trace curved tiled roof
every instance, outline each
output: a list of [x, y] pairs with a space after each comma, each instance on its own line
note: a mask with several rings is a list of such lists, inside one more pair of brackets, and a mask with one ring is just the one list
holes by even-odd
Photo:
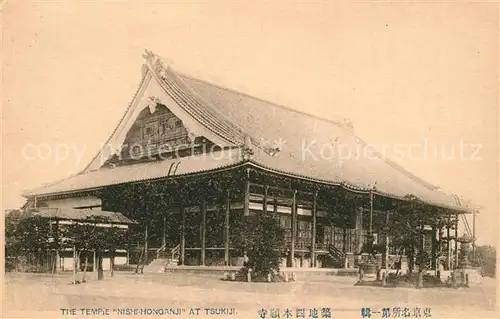
[[[319, 161], [314, 164], [309, 163], [307, 164], [300, 159], [290, 158], [280, 155], [272, 157], [257, 151], [252, 159], [253, 163], [262, 168], [267, 169], [279, 174], [284, 174], [294, 176], [298, 178], [307, 179], [321, 183], [332, 184], [367, 193], [371, 191], [378, 195], [400, 199], [404, 199], [406, 195], [413, 195], [430, 204], [445, 208], [466, 211], [472, 210], [472, 207], [458, 205], [452, 196], [443, 192], [429, 189], [416, 184], [410, 180], [395, 176], [384, 176], [381, 178], [374, 178], [373, 175], [367, 175], [366, 180], [361, 180], [363, 174], [370, 170], [368, 168], [356, 174], [352, 174], [355, 170], [349, 168], [349, 164], [345, 165], [344, 169], [349, 170], [343, 175], [351, 177], [353, 176], [358, 179], [350, 179], [342, 177], [337, 178], [333, 178], [327, 173], [329, 169], [327, 163]], [[373, 180], [373, 184], [368, 184]]]
[[206, 128], [235, 145], [242, 145], [245, 133], [239, 128], [219, 114], [217, 114], [217, 109], [208, 105], [208, 103], [194, 93], [183, 81], [179, 79], [175, 72], [171, 68], [167, 68], [161, 81], [163, 88], [167, 94], [193, 118], [205, 126]]
[[463, 209], [450, 194], [443, 193], [435, 186], [419, 178], [396, 163], [385, 158], [379, 153], [367, 147], [367, 143], [355, 135], [350, 125], [325, 119], [298, 111], [239, 92], [186, 75], [179, 75], [187, 85], [228, 119], [250, 134], [254, 139], [268, 145], [279, 146], [280, 150], [274, 157], [265, 152], [256, 152], [253, 161], [278, 172], [289, 173], [331, 183], [344, 183], [360, 189], [369, 190], [375, 188], [377, 193], [398, 198], [411, 194], [431, 203], [450, 208]]
[[131, 224], [136, 223], [120, 213], [107, 211], [86, 209], [57, 208], [34, 208], [26, 210], [30, 214], [40, 216], [46, 218], [58, 219], [65, 220], [85, 220], [93, 216], [101, 217], [106, 218], [109, 222], [113, 223], [124, 224]]
[[[352, 151], [365, 147], [366, 143], [353, 134], [352, 130], [346, 124], [325, 119], [309, 114], [295, 110], [239, 92], [186, 75], [179, 75], [192, 89], [218, 109], [220, 113], [245, 130], [257, 140], [269, 141], [271, 145], [280, 140], [286, 141], [285, 146], [289, 146], [285, 152], [296, 153], [300, 149], [297, 144], [312, 142], [316, 145], [329, 145], [336, 144], [350, 147]], [[427, 188], [436, 189], [437, 187], [424, 181], [395, 163], [377, 154], [377, 159], [393, 169]]]
[[176, 159], [170, 159], [122, 166], [101, 168], [97, 170], [79, 174], [49, 185], [25, 192], [23, 195], [27, 197], [36, 196], [40, 196], [98, 189], [106, 186], [115, 185], [132, 182], [137, 182], [176, 176], [181, 176], [189, 174], [218, 170], [236, 165], [241, 162], [241, 157], [238, 150], [229, 150], [222, 152], [218, 152], [208, 155], [204, 154]]
[[[169, 67], [164, 67], [161, 58], [152, 54], [145, 67], [149, 68], [161, 86], [162, 90], [189, 115], [208, 130], [234, 146], [241, 146], [248, 136], [255, 147], [255, 153], [252, 162], [275, 171], [329, 183], [346, 184], [359, 189], [368, 190], [376, 189], [377, 193], [400, 198], [410, 194], [437, 205], [462, 209], [453, 196], [438, 191], [436, 186], [424, 181], [398, 165], [372, 150], [367, 154], [366, 149], [367, 143], [354, 135], [353, 128], [348, 124], [328, 120], [294, 110], [177, 72]], [[165, 177], [171, 162], [167, 161], [111, 168], [104, 168], [89, 172], [84, 172], [63, 181], [26, 194], [28, 196], [66, 191], [72, 191], [120, 183]], [[192, 158], [182, 159], [179, 174], [212, 170], [236, 164], [242, 159], [235, 156], [225, 162], [208, 160], [195, 162]]]

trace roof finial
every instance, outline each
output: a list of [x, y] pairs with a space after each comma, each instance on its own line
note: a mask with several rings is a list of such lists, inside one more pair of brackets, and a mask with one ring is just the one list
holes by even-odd
[[145, 51], [142, 55], [150, 65], [153, 65], [154, 59], [155, 61], [156, 56], [151, 50], [145, 49]]
[[146, 49], [142, 56], [145, 58], [149, 69], [162, 79], [166, 77], [166, 68], [161, 58], [155, 54], [150, 50]]

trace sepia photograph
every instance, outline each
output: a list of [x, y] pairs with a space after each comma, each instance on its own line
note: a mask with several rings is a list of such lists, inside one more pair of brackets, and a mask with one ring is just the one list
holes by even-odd
[[498, 318], [497, 265], [499, 190], [499, 2], [493, 1], [166, 1], [3, 0], [2, 7], [2, 154], [2, 318], [310, 318]]

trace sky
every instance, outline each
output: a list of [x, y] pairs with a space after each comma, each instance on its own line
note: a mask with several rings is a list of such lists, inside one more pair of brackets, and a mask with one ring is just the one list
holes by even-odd
[[423, 145], [457, 156], [407, 156], [396, 161], [418, 176], [449, 192], [461, 195], [483, 208], [476, 222], [478, 243], [496, 244], [498, 228], [498, 5], [494, 3], [426, 2], [311, 2], [213, 1], [209, 2], [67, 1], [26, 1], [7, 1], [3, 8], [2, 165], [2, 210], [23, 205], [22, 191], [81, 171], [99, 150], [117, 124], [140, 84], [143, 49], [149, 49], [165, 58], [176, 70], [306, 112], [334, 120], [349, 118], [357, 135], [372, 144], [387, 148], [387, 156], [391, 157], [391, 145]]

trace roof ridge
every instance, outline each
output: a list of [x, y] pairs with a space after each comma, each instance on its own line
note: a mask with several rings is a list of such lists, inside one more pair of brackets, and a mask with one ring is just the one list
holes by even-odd
[[[184, 90], [185, 89], [192, 98], [197, 99], [204, 105], [209, 106], [212, 111], [218, 116], [224, 120], [225, 124], [233, 127], [243, 135], [243, 137], [248, 136], [250, 137], [253, 144], [257, 147], [261, 149], [267, 154], [265, 147], [253, 136], [251, 136], [247, 129], [238, 125], [232, 121], [216, 107], [212, 105], [212, 103], [208, 101], [204, 98], [193, 88], [189, 84], [185, 82], [184, 77], [191, 77], [179, 72], [169, 65], [168, 68], [173, 74], [173, 76], [177, 77], [181, 83], [186, 87], [180, 89]], [[207, 84], [215, 86], [217, 84], [207, 83]], [[240, 147], [244, 144], [244, 141], [241, 141]]]
[[[178, 75], [176, 71], [169, 64], [166, 68], [167, 73], [169, 71], [168, 75], [175, 78], [174, 79], [178, 79], [179, 83], [175, 83], [179, 88], [182, 93], [186, 94], [187, 98], [191, 99], [198, 102], [203, 106], [209, 106], [209, 108], [203, 108], [205, 111], [210, 113], [210, 111], [214, 112], [218, 116], [222, 117], [224, 124], [234, 129], [244, 136], [246, 133], [244, 130], [236, 125], [231, 121], [215, 107], [211, 105], [211, 103], [207, 101], [201, 96], [182, 79]], [[238, 142], [242, 143], [242, 141], [232, 141], [234, 142]]]

